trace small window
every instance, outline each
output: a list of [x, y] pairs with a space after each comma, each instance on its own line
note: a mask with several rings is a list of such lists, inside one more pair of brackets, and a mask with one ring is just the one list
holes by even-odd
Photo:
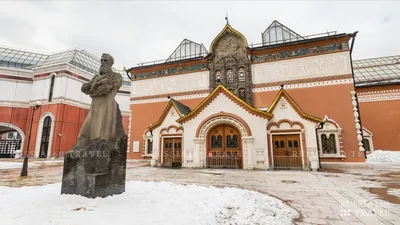
[[216, 71], [215, 76], [216, 84], [219, 84], [221, 81], [221, 71]]
[[147, 139], [147, 154], [152, 154], [153, 148], [153, 143], [151, 139]]
[[233, 146], [234, 148], [238, 148], [238, 136], [237, 135], [233, 135]]
[[226, 73], [227, 84], [228, 83], [233, 83], [234, 81], [234, 76], [233, 71], [232, 69], [228, 69]]
[[163, 147], [168, 148], [168, 143], [165, 143], [165, 146]]
[[280, 148], [285, 148], [285, 142], [284, 141], [280, 141]]
[[239, 98], [245, 101], [246, 99], [246, 90], [244, 88], [240, 88], [239, 91]]
[[246, 79], [245, 74], [245, 72], [244, 68], [239, 68], [238, 72], [238, 76], [239, 82], [244, 82]]
[[370, 144], [369, 140], [367, 139], [363, 139], [362, 143], [365, 150], [366, 151], [371, 151]]
[[179, 150], [181, 147], [181, 143], [179, 141], [178, 146]]
[[55, 75], [52, 75], [51, 79], [50, 88], [49, 96], [48, 101], [51, 102], [52, 100], [53, 95], [54, 83], [55, 79]]
[[231, 148], [233, 144], [232, 141], [232, 140], [230, 135], [227, 135], [226, 138], [226, 144], [227, 148]]
[[[291, 148], [293, 147], [293, 143], [290, 139], [288, 142], [288, 147]], [[296, 140], [296, 142], [297, 142], [297, 141]]]
[[168, 148], [172, 148], [172, 143], [168, 143]]
[[177, 143], [175, 141], [174, 146], [174, 148], [177, 149]]
[[325, 134], [323, 134], [321, 135], [322, 153], [325, 154], [337, 154], [337, 152], [335, 136], [334, 134], [330, 134], [329, 137]]
[[275, 142], [274, 145], [275, 143], [275, 148], [279, 148], [279, 141], [275, 141]]
[[294, 140], [294, 147], [297, 148], [298, 146], [298, 141], [296, 140]]

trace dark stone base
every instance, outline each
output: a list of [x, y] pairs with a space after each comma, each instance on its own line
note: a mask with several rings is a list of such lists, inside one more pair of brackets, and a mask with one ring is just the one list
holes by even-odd
[[91, 141], [85, 146], [79, 149], [75, 146], [64, 156], [64, 168], [63, 173], [61, 194], [74, 194], [84, 196], [89, 198], [106, 197], [111, 195], [124, 193], [125, 189], [127, 146], [127, 136], [123, 135], [118, 141], [109, 141], [96, 139]]

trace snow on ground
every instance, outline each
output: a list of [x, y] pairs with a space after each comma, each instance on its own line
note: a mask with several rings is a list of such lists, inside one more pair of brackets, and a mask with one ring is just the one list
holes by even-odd
[[205, 187], [193, 185], [180, 185], [164, 182], [153, 182], [131, 181], [126, 183], [126, 192], [122, 194], [103, 198], [90, 199], [74, 195], [60, 195], [61, 183], [44, 186], [15, 188], [0, 186], [0, 216], [2, 224], [12, 225], [16, 224], [45, 225], [60, 225], [91, 224], [102, 225], [117, 224], [121, 225], [130, 224], [138, 225], [143, 224], [202, 224], [277, 224], [282, 225], [291, 223], [293, 211], [279, 200], [256, 192], [232, 188], [225, 188]]
[[376, 150], [371, 153], [367, 155], [367, 163], [400, 163], [400, 151], [388, 151], [380, 150]]
[[[0, 170], [11, 169], [19, 168], [23, 169], [22, 168], [23, 163], [21, 162], [14, 162], [0, 161]], [[36, 165], [32, 163], [28, 163], [29, 166], [34, 166]]]

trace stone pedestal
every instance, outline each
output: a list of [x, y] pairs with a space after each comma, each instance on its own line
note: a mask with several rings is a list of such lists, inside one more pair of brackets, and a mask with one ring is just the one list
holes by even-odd
[[64, 159], [64, 165], [61, 194], [76, 194], [91, 198], [100, 197], [106, 197], [110, 195], [119, 194], [123, 193], [125, 190], [126, 168], [126, 158], [127, 136], [125, 136], [115, 143], [104, 140], [94, 140], [90, 142], [90, 144], [80, 149], [75, 148], [68, 152]]

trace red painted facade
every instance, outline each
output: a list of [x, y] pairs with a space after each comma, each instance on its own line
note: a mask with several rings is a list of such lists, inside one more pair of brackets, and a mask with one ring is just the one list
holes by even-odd
[[[78, 107], [65, 104], [49, 104], [45, 105], [42, 105], [34, 112], [34, 116], [32, 124], [32, 130], [29, 149], [29, 156], [34, 156], [38, 132], [39, 120], [47, 113], [47, 114], [51, 113], [54, 117], [53, 139], [50, 147], [51, 149], [51, 157], [62, 157], [76, 142], [81, 127], [88, 113], [88, 109]], [[0, 122], [8, 123], [17, 126], [24, 132], [25, 136], [23, 153], [26, 154], [28, 139], [30, 128], [30, 124], [32, 117], [33, 107], [27, 108], [4, 107], [0, 107]], [[126, 135], [128, 132], [129, 116], [123, 116], [123, 124]]]

